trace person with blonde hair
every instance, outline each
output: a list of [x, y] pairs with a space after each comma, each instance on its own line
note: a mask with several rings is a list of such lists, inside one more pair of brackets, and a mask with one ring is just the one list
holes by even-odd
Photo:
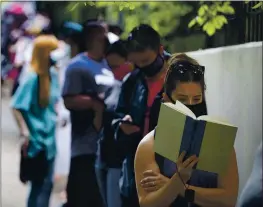
[[[44, 22], [44, 19], [41, 21], [40, 15], [37, 15], [30, 19], [29, 19], [23, 23], [21, 27], [22, 35], [17, 41], [14, 46], [15, 52], [14, 65], [16, 69], [17, 67], [18, 73], [18, 74], [14, 81], [13, 87], [11, 93], [12, 97], [13, 96], [19, 86], [21, 82], [23, 82], [25, 78], [30, 67], [29, 66], [31, 62], [32, 56], [34, 39], [38, 36], [41, 35], [42, 31], [47, 25], [48, 24]], [[17, 124], [19, 131], [19, 136], [20, 138], [24, 138], [28, 136], [28, 130], [22, 118], [20, 113], [16, 110], [13, 110], [13, 115]]]
[[[184, 207], [213, 206], [224, 207], [235, 206], [238, 193], [238, 185], [239, 181], [236, 156], [234, 147], [229, 160], [229, 166], [224, 176], [221, 176], [215, 173], [193, 169], [198, 160], [196, 154], [185, 159], [185, 152], [182, 152], [176, 163], [173, 162], [154, 152], [154, 128], [150, 133], [145, 136], [138, 146], [135, 158], [135, 170], [136, 184], [139, 201], [141, 207], [164, 207], [168, 206], [175, 207]], [[205, 67], [198, 64], [198, 62], [184, 54], [179, 54], [171, 58], [169, 64], [167, 74], [165, 80], [163, 97], [162, 101], [174, 103], [178, 100], [188, 107], [197, 117], [207, 114], [205, 95], [205, 84], [204, 77]], [[150, 125], [156, 126], [157, 120], [149, 120], [155, 123]]]
[[17, 90], [12, 99], [12, 107], [20, 112], [29, 130], [29, 137], [23, 142], [21, 153], [20, 176], [20, 180], [24, 183], [30, 182], [31, 188], [27, 203], [27, 207], [49, 207], [49, 201], [53, 186], [53, 179], [54, 163], [56, 152], [56, 146], [55, 133], [57, 118], [56, 105], [59, 99], [60, 95], [57, 73], [51, 66], [50, 57], [50, 53], [58, 47], [58, 41], [53, 35], [41, 35], [34, 40], [33, 47], [32, 60], [29, 66], [30, 68], [24, 80]]

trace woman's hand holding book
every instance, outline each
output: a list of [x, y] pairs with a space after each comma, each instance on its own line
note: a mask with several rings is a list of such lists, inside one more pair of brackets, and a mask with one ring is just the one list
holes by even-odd
[[197, 164], [198, 160], [197, 156], [195, 155], [193, 155], [188, 158], [184, 161], [183, 161], [185, 157], [186, 153], [185, 151], [181, 153], [176, 163], [177, 169], [176, 173], [178, 174], [178, 175], [182, 180], [185, 185], [189, 180], [191, 178], [193, 167]]

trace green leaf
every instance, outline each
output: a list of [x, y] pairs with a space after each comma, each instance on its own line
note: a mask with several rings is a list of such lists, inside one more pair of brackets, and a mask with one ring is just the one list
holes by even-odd
[[200, 17], [204, 16], [209, 9], [208, 5], [204, 4], [199, 8], [198, 12], [198, 16], [202, 16]]
[[201, 6], [198, 10], [198, 15], [200, 16], [204, 16], [206, 11], [205, 10], [204, 6]]
[[135, 9], [135, 5], [134, 4], [130, 4], [129, 8], [130, 10], [134, 10]]
[[228, 22], [225, 16], [221, 15], [219, 15], [216, 17], [217, 21], [219, 21], [223, 23], [223, 24], [227, 24]]
[[216, 9], [212, 9], [214, 10], [210, 10], [209, 14], [212, 16], [216, 16], [218, 12]]
[[226, 25], [228, 22], [225, 16], [221, 15], [219, 15], [215, 17], [210, 21], [218, 31], [219, 30], [224, 26], [225, 23]]
[[235, 14], [235, 10], [234, 9], [228, 2], [224, 2], [223, 6], [220, 8], [218, 10], [225, 14]]
[[204, 18], [198, 16], [197, 18], [196, 16], [196, 19], [197, 23], [201, 26], [204, 24], [205, 20]]
[[254, 7], [253, 5], [252, 9], [256, 9], [262, 7], [263, 6], [263, 2], [261, 2], [257, 3]]
[[197, 22], [195, 17], [194, 19], [191, 20], [188, 25], [188, 29], [189, 28], [193, 27]]
[[204, 25], [203, 29], [205, 32], [206, 30], [206, 32], [209, 36], [213, 36], [215, 34], [216, 30], [215, 26], [212, 24], [214, 23], [208, 22]]
[[95, 6], [96, 4], [96, 3], [92, 1], [87, 1], [89, 2], [84, 2], [84, 5], [87, 6]]
[[209, 22], [208, 22], [204, 24], [202, 28], [203, 28], [203, 31], [206, 31], [208, 26], [209, 26]]
[[223, 25], [224, 24], [220, 21], [219, 21], [216, 17], [211, 20], [211, 21], [215, 27], [217, 29], [221, 29]]

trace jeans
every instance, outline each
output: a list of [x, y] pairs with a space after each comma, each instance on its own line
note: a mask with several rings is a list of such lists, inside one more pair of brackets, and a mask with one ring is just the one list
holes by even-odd
[[53, 187], [53, 183], [54, 165], [54, 159], [53, 159], [49, 161], [48, 168], [48, 173], [43, 182], [32, 182], [30, 183], [31, 185], [30, 191], [27, 203], [27, 207], [49, 207], [49, 202]]
[[99, 188], [101, 196], [103, 200], [103, 206], [106, 207], [107, 207], [107, 190], [106, 186], [107, 182], [107, 168], [104, 166], [102, 166], [97, 163], [96, 162], [96, 166], [95, 168], [97, 181]]
[[108, 207], [121, 207], [121, 198], [120, 194], [119, 181], [121, 174], [121, 169], [119, 168], [110, 168], [108, 169], [107, 178], [107, 201]]
[[121, 169], [119, 168], [108, 168], [96, 165], [96, 174], [100, 191], [104, 201], [104, 206], [107, 207], [121, 207], [121, 199], [120, 194], [119, 181], [121, 173]]

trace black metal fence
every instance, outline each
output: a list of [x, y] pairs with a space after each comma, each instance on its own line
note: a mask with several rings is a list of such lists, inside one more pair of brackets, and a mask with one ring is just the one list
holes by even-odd
[[207, 36], [206, 41], [206, 48], [218, 47], [223, 46], [227, 46], [246, 43], [250, 42], [263, 41], [263, 9], [261, 8], [253, 9], [252, 7], [256, 5], [260, 1], [252, 1], [246, 4], [243, 0], [238, 2], [232, 2], [232, 5], [235, 9], [235, 15], [228, 17], [228, 23], [221, 31], [216, 33], [214, 36], [210, 37]]
[[255, 9], [251, 8], [256, 5], [260, 1], [252, 1], [247, 4], [243, 4], [243, 8], [245, 16], [244, 15], [245, 27], [245, 37], [244, 42], [259, 41], [263, 41], [263, 9], [261, 8]]

